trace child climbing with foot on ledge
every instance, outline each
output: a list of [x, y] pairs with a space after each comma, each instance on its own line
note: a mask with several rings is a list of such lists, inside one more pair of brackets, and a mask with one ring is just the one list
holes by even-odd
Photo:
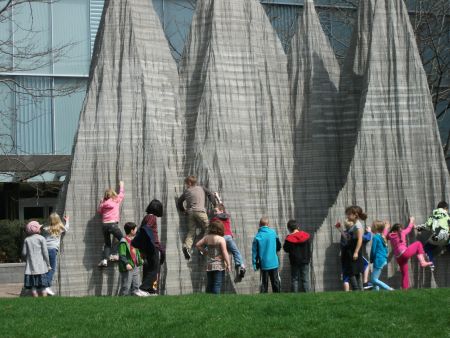
[[408, 246], [406, 236], [410, 233], [414, 226], [415, 218], [410, 216], [408, 227], [404, 228], [404, 225], [397, 223], [393, 225], [387, 237], [390, 241], [398, 264], [402, 275], [402, 288], [408, 290], [409, 286], [408, 260], [416, 255], [420, 264], [423, 268], [432, 266], [433, 262], [427, 262], [425, 259], [423, 246], [421, 242], [417, 241]]
[[102, 226], [104, 238], [103, 258], [98, 265], [100, 267], [106, 267], [108, 259], [111, 261], [118, 261], [119, 259], [116, 245], [112, 248], [111, 234], [119, 243], [123, 236], [118, 224], [120, 219], [120, 206], [124, 198], [124, 182], [120, 180], [119, 187], [119, 194], [116, 193], [114, 189], [110, 188], [107, 189], [104, 194], [104, 198], [100, 202], [98, 208], [98, 212], [102, 217]]
[[[230, 215], [226, 212], [224, 204], [218, 204], [214, 209], [214, 215], [211, 220], [211, 222], [218, 221], [222, 222], [224, 227], [224, 238], [226, 242], [227, 249], [232, 255], [234, 259], [236, 275], [235, 282], [240, 282], [245, 275], [246, 271], [245, 264], [241, 254], [234, 240], [232, 231], [231, 226]], [[220, 198], [217, 194], [217, 199], [220, 200]]]

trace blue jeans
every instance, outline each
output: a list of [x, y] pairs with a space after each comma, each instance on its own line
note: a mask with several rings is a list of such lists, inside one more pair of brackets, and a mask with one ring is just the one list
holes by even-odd
[[381, 288], [385, 290], [391, 290], [392, 288], [380, 280], [379, 279], [380, 276], [383, 268], [384, 266], [380, 268], [376, 268], [374, 265], [372, 274], [371, 279], [372, 284], [375, 286], [375, 290], [377, 291]]
[[206, 293], [219, 294], [221, 290], [222, 280], [224, 276], [224, 271], [207, 271], [207, 282]]
[[291, 292], [309, 292], [310, 290], [309, 266], [309, 264], [302, 264], [300, 265], [291, 265]]
[[58, 250], [53, 248], [54, 249], [50, 248], [52, 249], [48, 249], [48, 253], [51, 269], [51, 270], [47, 272], [47, 278], [49, 285], [49, 287], [52, 286], [52, 282], [54, 274], [56, 270], [57, 264], [57, 258]]
[[227, 248], [227, 249], [233, 256], [236, 268], [241, 266], [244, 265], [244, 262], [240, 252], [232, 236], [228, 235], [225, 235], [224, 238], [226, 242]]

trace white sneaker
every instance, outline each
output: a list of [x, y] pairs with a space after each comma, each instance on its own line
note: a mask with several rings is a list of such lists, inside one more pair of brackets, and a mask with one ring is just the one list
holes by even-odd
[[137, 290], [133, 293], [135, 296], [141, 297], [145, 297], [146, 296], [146, 292], [139, 289]]
[[99, 262], [98, 267], [107, 267], [107, 260], [105, 259], [103, 259]]
[[50, 287], [47, 287], [44, 291], [48, 294], [46, 295], [53, 296], [56, 294], [52, 291]]
[[109, 256], [109, 260], [112, 262], [120, 261], [119, 260], [119, 255], [113, 255], [113, 254]]

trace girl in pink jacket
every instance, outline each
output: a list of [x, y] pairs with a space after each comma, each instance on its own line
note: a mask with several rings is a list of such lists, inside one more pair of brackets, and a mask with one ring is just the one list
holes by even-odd
[[398, 223], [393, 225], [387, 237], [390, 241], [398, 264], [402, 275], [402, 289], [408, 289], [409, 287], [408, 260], [416, 254], [421, 266], [422, 267], [432, 266], [432, 263], [426, 261], [424, 255], [424, 251], [422, 243], [418, 241], [413, 242], [411, 245], [407, 246], [406, 236], [410, 233], [414, 226], [414, 217], [410, 217], [410, 219], [408, 227], [405, 230], [403, 225]]
[[118, 261], [117, 247], [116, 245], [113, 252], [111, 252], [112, 243], [111, 238], [111, 234], [120, 242], [123, 236], [118, 224], [120, 219], [120, 206], [124, 196], [124, 182], [120, 181], [119, 185], [120, 187], [118, 195], [111, 187], [105, 191], [104, 197], [100, 202], [98, 208], [98, 212], [102, 217], [104, 239], [103, 258], [98, 265], [100, 267], [106, 267], [108, 258], [111, 261]]

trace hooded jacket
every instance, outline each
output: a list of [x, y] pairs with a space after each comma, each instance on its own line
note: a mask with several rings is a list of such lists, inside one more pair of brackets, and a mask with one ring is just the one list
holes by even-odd
[[253, 267], [255, 271], [259, 268], [262, 270], [270, 270], [275, 269], [279, 267], [279, 262], [278, 258], [277, 253], [281, 248], [281, 244], [279, 240], [278, 236], [274, 230], [267, 226], [261, 226], [253, 241], [252, 248], [252, 259]]
[[216, 221], [220, 221], [223, 223], [224, 227], [224, 236], [232, 236], [233, 238], [233, 232], [232, 234], [231, 226], [230, 215], [224, 212], [225, 213], [218, 214], [213, 216], [213, 217], [211, 220], [211, 222]]
[[289, 254], [289, 260], [291, 265], [295, 265], [308, 264], [310, 263], [311, 256], [310, 235], [303, 231], [298, 231], [288, 235], [285, 240], [283, 247], [284, 251]]

